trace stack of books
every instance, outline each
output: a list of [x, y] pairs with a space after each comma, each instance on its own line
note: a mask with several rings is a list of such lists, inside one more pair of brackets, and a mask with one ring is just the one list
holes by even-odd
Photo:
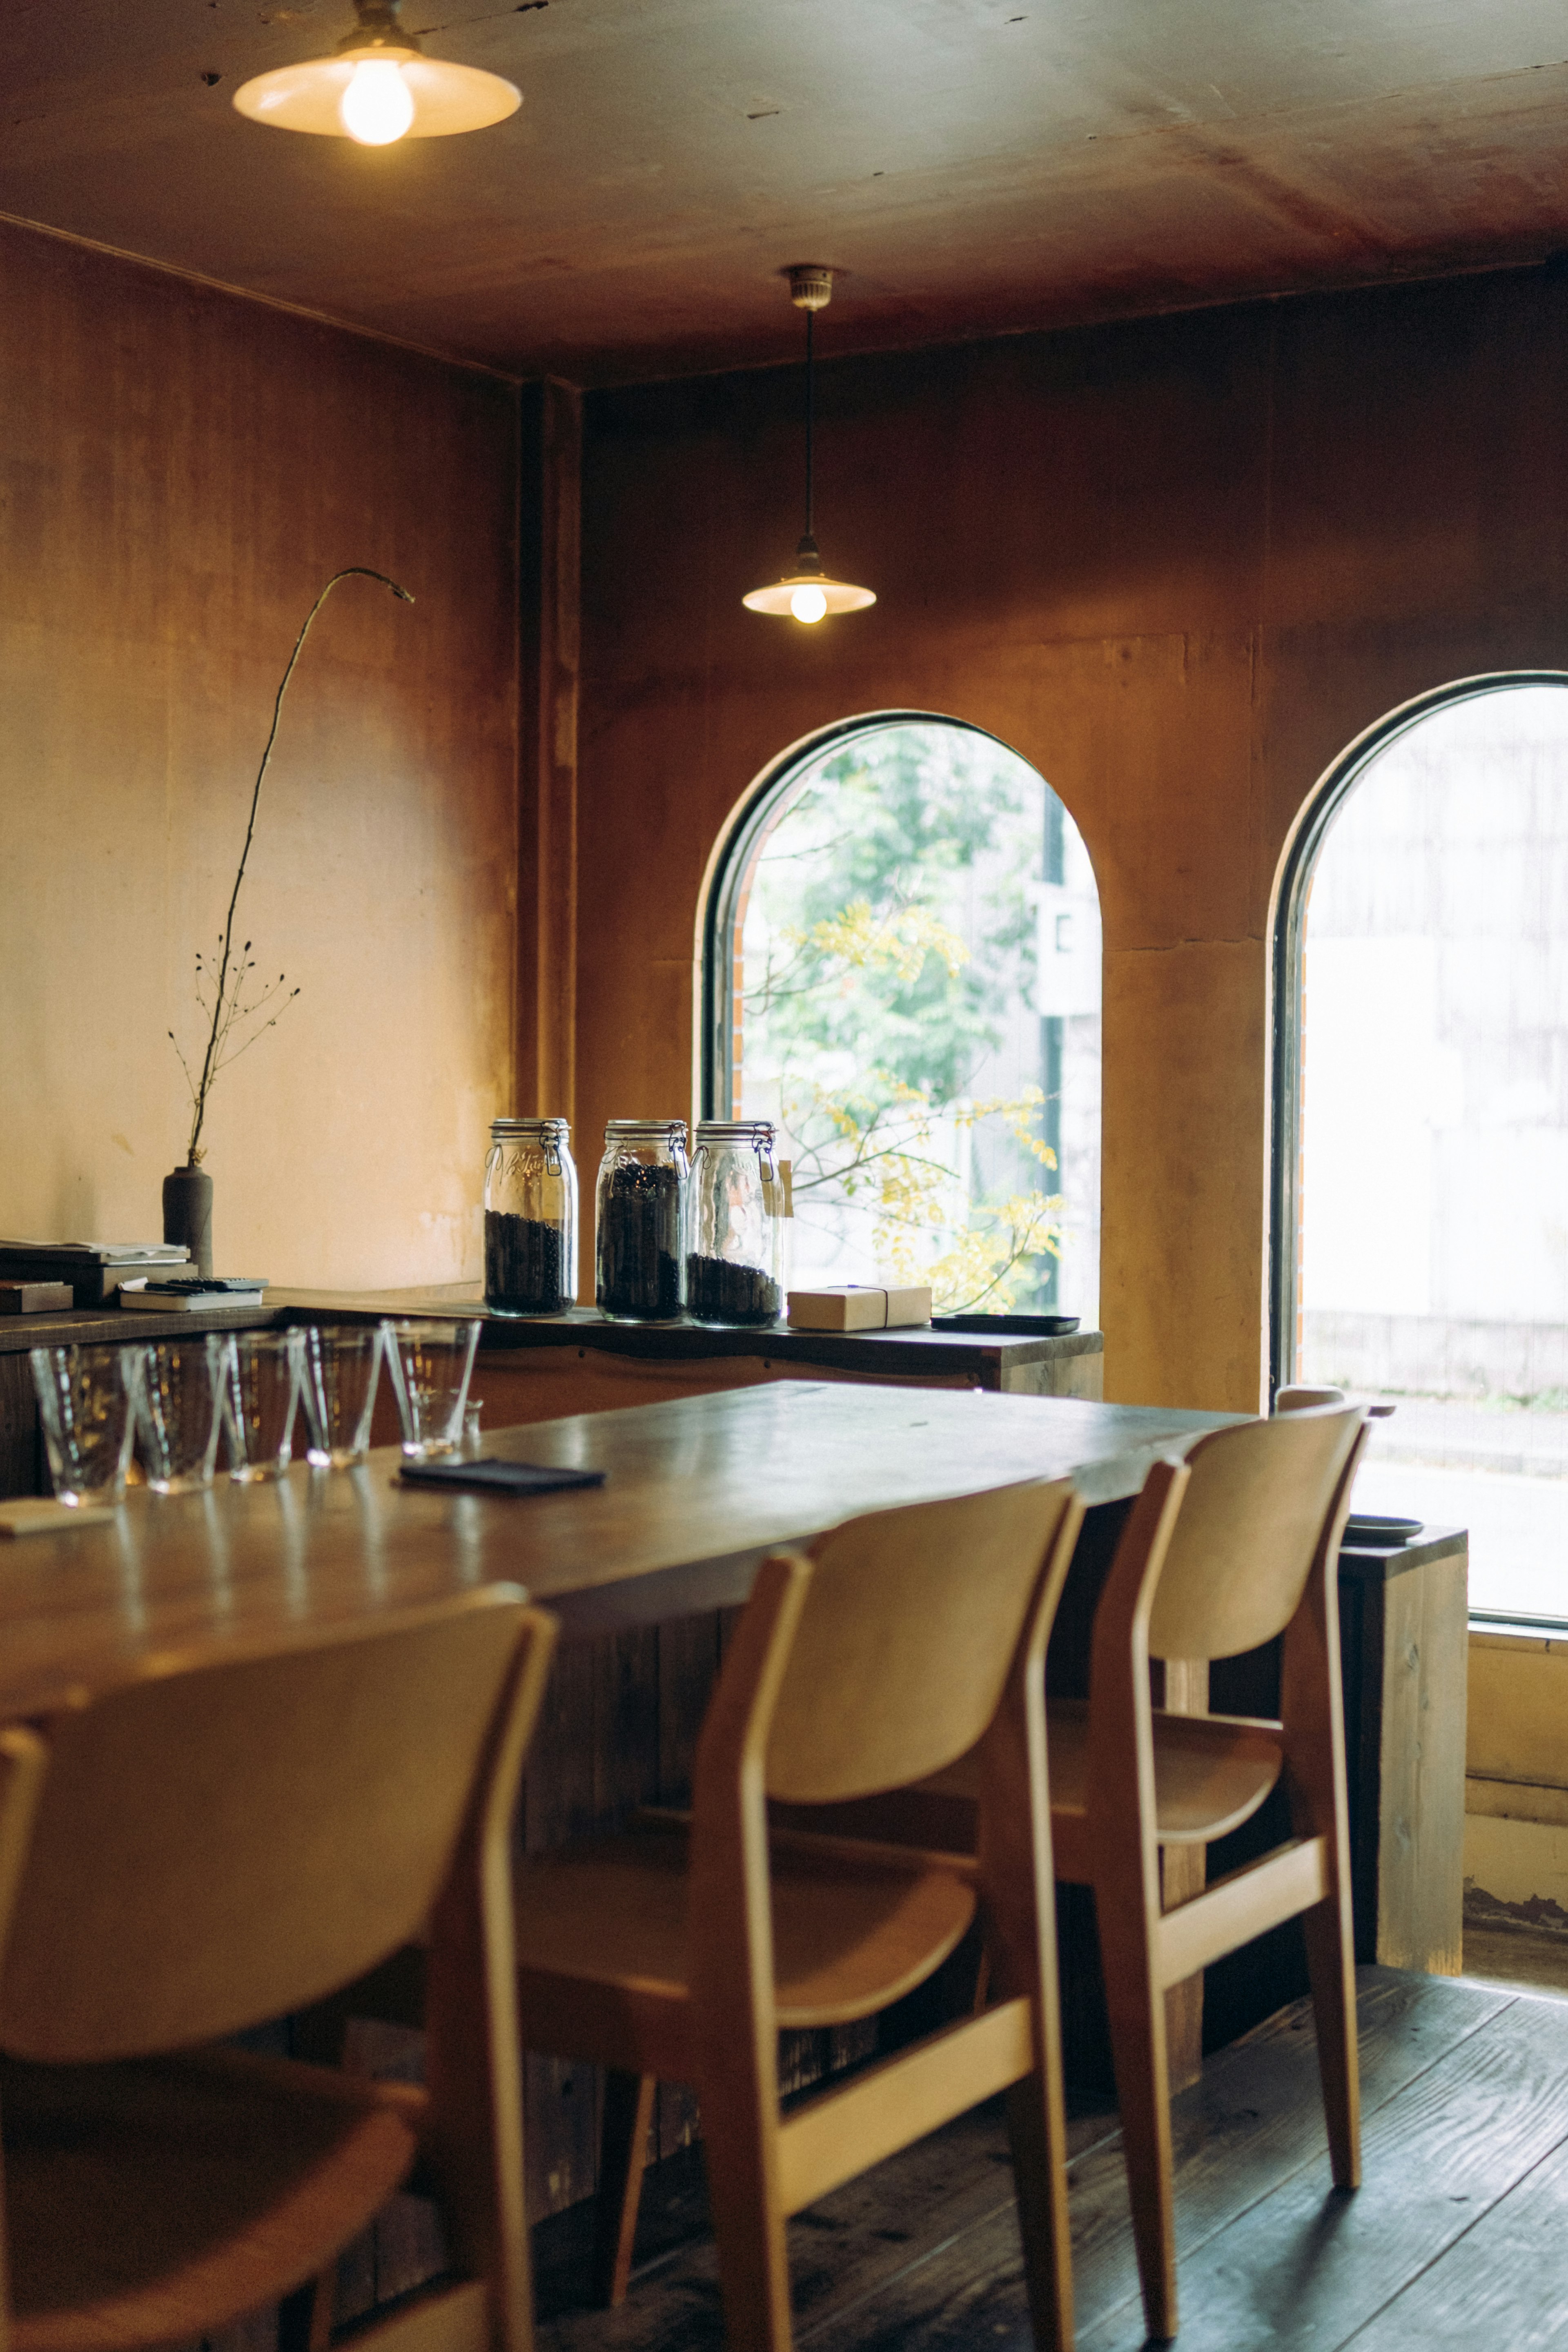
[[0, 1281], [26, 1283], [54, 1282], [69, 1285], [72, 1306], [79, 1308], [106, 1306], [123, 1282], [153, 1279], [189, 1274], [189, 1251], [183, 1245], [146, 1243], [111, 1244], [100, 1243], [46, 1244], [0, 1241]]
[[179, 1275], [121, 1283], [118, 1300], [121, 1308], [173, 1312], [221, 1307], [237, 1307], [260, 1304], [267, 1286], [266, 1278], [203, 1276], [199, 1275]]

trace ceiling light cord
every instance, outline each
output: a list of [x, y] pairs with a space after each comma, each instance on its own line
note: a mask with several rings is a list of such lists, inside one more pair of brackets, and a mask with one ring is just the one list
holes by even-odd
[[744, 595], [742, 604], [752, 611], [790, 618], [810, 628], [829, 614], [861, 610], [877, 603], [874, 592], [835, 578], [825, 571], [815, 534], [815, 313], [830, 299], [834, 272], [825, 265], [802, 265], [787, 268], [792, 301], [806, 313], [805, 473], [805, 531], [797, 546], [794, 573]]
[[805, 436], [805, 540], [815, 551], [814, 509], [814, 340], [815, 312], [807, 309], [806, 315]]

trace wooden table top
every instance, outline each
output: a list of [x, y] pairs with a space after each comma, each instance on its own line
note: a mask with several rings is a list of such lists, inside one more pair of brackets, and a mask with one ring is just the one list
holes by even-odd
[[499, 1580], [515, 1580], [578, 1632], [649, 1622], [742, 1601], [764, 1553], [864, 1510], [955, 1495], [1033, 1476], [1074, 1475], [1088, 1502], [1112, 1502], [1136, 1492], [1151, 1462], [1237, 1416], [990, 1394], [784, 1382], [486, 1433], [488, 1454], [607, 1471], [604, 1487], [521, 1499], [402, 1486], [396, 1449], [381, 1449], [354, 1472], [312, 1472], [298, 1463], [282, 1481], [242, 1487], [222, 1477], [208, 1492], [168, 1498], [133, 1489], [113, 1518], [0, 1544], [0, 1717], [43, 1712], [72, 1687], [106, 1681], [153, 1652], [296, 1633]]

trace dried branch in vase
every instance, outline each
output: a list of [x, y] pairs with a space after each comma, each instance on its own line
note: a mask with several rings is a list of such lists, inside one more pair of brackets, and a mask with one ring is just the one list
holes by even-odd
[[195, 958], [195, 999], [208, 1024], [200, 1069], [194, 1072], [172, 1028], [168, 1033], [190, 1090], [193, 1115], [186, 1164], [195, 1167], [203, 1159], [201, 1139], [208, 1099], [218, 1075], [275, 1025], [286, 1005], [301, 992], [298, 984], [282, 995], [287, 975], [280, 972], [276, 981], [258, 984], [251, 940], [234, 948], [236, 911], [255, 835], [260, 793], [277, 739], [285, 696], [311, 625], [334, 588], [344, 579], [361, 576], [382, 584], [404, 603], [413, 604], [414, 596], [385, 574], [356, 564], [338, 571], [326, 582], [300, 630], [276, 696], [271, 724], [254, 785], [244, 843], [224, 925], [212, 959], [198, 951]]

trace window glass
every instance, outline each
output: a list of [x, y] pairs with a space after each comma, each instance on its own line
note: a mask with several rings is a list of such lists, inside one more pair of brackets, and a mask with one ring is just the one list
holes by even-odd
[[932, 1282], [938, 1311], [1064, 1311], [1098, 1320], [1100, 948], [1097, 891], [1082, 840], [1059, 801], [1034, 769], [992, 737], [938, 720], [888, 723], [842, 736], [782, 782], [731, 886], [731, 1034], [719, 1044], [735, 1115], [773, 1118], [793, 1167], [795, 1283], [868, 1281], [879, 1275]]
[[1368, 761], [1331, 823], [1310, 886], [1303, 962], [1300, 1378], [1392, 1402], [1358, 1487], [1357, 1506], [1470, 1528], [1472, 1606], [1497, 1614], [1568, 1618], [1568, 689], [1527, 684], [1440, 704]]

